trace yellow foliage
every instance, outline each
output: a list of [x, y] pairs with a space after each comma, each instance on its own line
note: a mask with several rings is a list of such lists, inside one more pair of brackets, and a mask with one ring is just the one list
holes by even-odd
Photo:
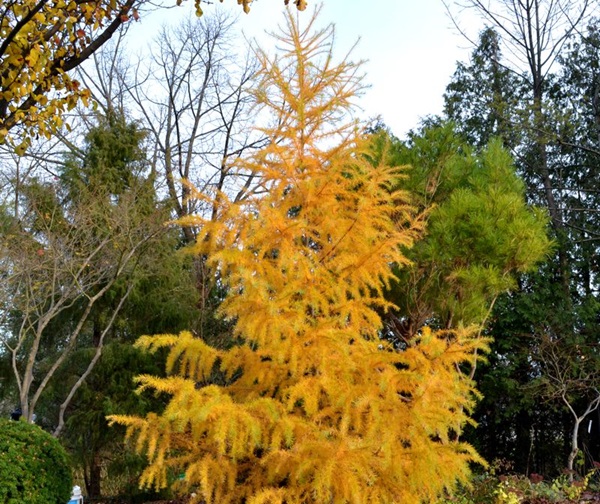
[[[132, 8], [133, 0], [119, 4], [113, 1], [50, 2], [37, 0], [1, 0], [0, 5], [4, 13], [0, 22], [1, 43], [0, 50], [0, 142], [11, 141], [20, 155], [28, 145], [30, 137], [37, 135], [49, 137], [55, 128], [61, 126], [60, 115], [73, 106], [78, 99], [89, 100], [90, 91], [82, 88], [78, 82], [66, 73], [87, 58], [99, 43], [98, 35], [111, 33], [109, 29], [117, 26]], [[9, 137], [9, 130], [17, 125], [21, 127], [19, 142]], [[93, 26], [104, 22], [108, 27], [101, 29]]]
[[[487, 343], [474, 328], [434, 333], [427, 329], [402, 352], [380, 340], [381, 321], [377, 312], [388, 307], [382, 292], [392, 278], [391, 263], [406, 264], [400, 248], [409, 246], [420, 231], [420, 221], [407, 204], [408, 195], [391, 190], [402, 171], [399, 167], [368, 164], [369, 148], [347, 114], [361, 85], [358, 66], [346, 61], [335, 65], [331, 56], [332, 28], [314, 31], [314, 16], [302, 30], [289, 13], [286, 30], [276, 42], [288, 50], [275, 59], [259, 51], [263, 70], [256, 97], [273, 116], [273, 127], [262, 129], [271, 142], [250, 159], [240, 160], [239, 169], [253, 172], [268, 191], [239, 202], [229, 201], [226, 194], [217, 194], [217, 220], [195, 219], [200, 232], [195, 252], [203, 254], [229, 291], [220, 309], [222, 316], [234, 320], [239, 345], [219, 352], [188, 333], [142, 338], [138, 344], [150, 350], [169, 346], [168, 378], [139, 377], [140, 386], [169, 394], [170, 400], [161, 416], [112, 417], [111, 421], [127, 425], [129, 435], [137, 435], [138, 447], [147, 453], [150, 463], [141, 480], [144, 485], [162, 486], [167, 469], [186, 471], [181, 487], [198, 492], [198, 503], [407, 503], [428, 502], [468, 476], [470, 462], [481, 460], [471, 447], [457, 440], [476, 396], [472, 381], [459, 372], [459, 366], [472, 361], [474, 353], [484, 351]], [[209, 374], [217, 367], [226, 380], [226, 385], [209, 384]]]

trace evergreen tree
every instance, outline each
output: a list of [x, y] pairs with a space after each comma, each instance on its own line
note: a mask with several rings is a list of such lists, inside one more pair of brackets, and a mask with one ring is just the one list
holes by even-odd
[[524, 184], [516, 174], [512, 159], [498, 139], [492, 139], [485, 148], [475, 151], [456, 133], [453, 123], [424, 128], [403, 143], [383, 132], [376, 139], [382, 146], [389, 142], [389, 153], [395, 164], [411, 166], [398, 186], [410, 192], [413, 205], [426, 214], [426, 231], [413, 248], [403, 251], [411, 262], [410, 266], [400, 268], [387, 298], [397, 306], [384, 317], [389, 334], [398, 345], [416, 336], [424, 325], [447, 329], [465, 325], [485, 326], [498, 295], [516, 288], [516, 278], [519, 273], [532, 270], [549, 252], [550, 242], [546, 234], [547, 219], [543, 210], [526, 205]]
[[[199, 220], [198, 253], [202, 253], [229, 291], [220, 309], [223, 316], [235, 322], [236, 347], [220, 351], [187, 333], [140, 338], [138, 345], [151, 350], [169, 346], [168, 377], [140, 376], [140, 389], [153, 389], [171, 396], [163, 414], [143, 417], [113, 416], [111, 421], [127, 425], [129, 433], [137, 435], [137, 447], [148, 454], [150, 463], [141, 480], [142, 485], [166, 486], [169, 472], [185, 472], [184, 489], [197, 489], [196, 503], [353, 503], [429, 502], [468, 476], [470, 462], [480, 460], [470, 446], [456, 440], [474, 400], [473, 384], [457, 370], [487, 343], [466, 329], [436, 333], [426, 328], [402, 353], [380, 340], [381, 321], [376, 310], [390, 306], [383, 294], [392, 277], [390, 263], [407, 263], [399, 247], [408, 247], [416, 237], [420, 223], [407, 203], [407, 193], [392, 190], [400, 173], [386, 164], [386, 156], [374, 167], [368, 160], [372, 155], [353, 123], [346, 120], [351, 102], [361, 85], [357, 66], [347, 61], [334, 66], [332, 55], [333, 28], [314, 31], [315, 17], [302, 29], [290, 13], [276, 43], [286, 51], [274, 59], [259, 51], [263, 67], [257, 87], [257, 99], [273, 117], [272, 126], [263, 130], [271, 142], [251, 159], [242, 160], [239, 168], [260, 174], [266, 193], [232, 203], [224, 193], [217, 196], [218, 219], [211, 221]], [[222, 374], [218, 384], [208, 378], [216, 369]]]
[[[117, 411], [141, 414], [161, 407], [161, 401], [127, 395], [126, 390], [133, 376], [144, 373], [157, 373], [164, 364], [164, 358], [150, 357], [131, 347], [134, 336], [148, 332], [178, 331], [188, 327], [196, 329], [199, 312], [190, 256], [177, 251], [181, 238], [180, 230], [164, 226], [170, 215], [170, 206], [158, 200], [154, 185], [154, 173], [149, 169], [144, 146], [144, 134], [136, 123], [128, 120], [123, 113], [109, 110], [108, 115], [97, 117], [97, 124], [87, 133], [85, 147], [79, 157], [72, 155], [62, 170], [59, 188], [64, 204], [78, 204], [95, 210], [96, 233], [110, 237], [118, 232], [110, 218], [111, 212], [122, 212], [130, 225], [135, 225], [154, 236], [139, 258], [139, 268], [132, 274], [118, 280], [95, 305], [83, 330], [78, 347], [59, 371], [55, 385], [49, 387], [48, 394], [41, 402], [38, 413], [53, 421], [61, 404], [65, 385], [72, 386], [83, 374], [88, 376], [61, 415], [66, 418], [60, 437], [82, 470], [88, 497], [97, 498], [102, 495], [103, 481], [118, 461], [118, 470], [130, 474], [134, 481], [141, 471], [141, 461], [124, 442], [124, 432], [108, 428], [105, 416]], [[99, 340], [103, 326], [113, 313], [118, 302], [126, 292], [128, 296], [117, 315], [104, 344]], [[56, 324], [56, 332], [64, 332], [68, 324], [63, 319]], [[88, 362], [98, 360], [93, 370], [86, 372]], [[64, 318], [77, 316], [77, 307]]]
[[492, 138], [499, 137], [506, 148], [513, 149], [518, 145], [523, 135], [519, 124], [523, 118], [524, 101], [529, 95], [525, 80], [510, 70], [505, 65], [500, 45], [501, 41], [499, 34], [492, 28], [488, 27], [480, 33], [478, 43], [474, 49], [470, 59], [470, 64], [459, 62], [451, 81], [447, 86], [444, 96], [444, 115], [455, 122], [457, 129], [471, 145], [477, 148], [484, 148]]
[[[514, 143], [504, 141], [513, 151], [518, 172], [525, 182], [528, 201], [547, 208], [551, 218], [551, 231], [556, 245], [549, 261], [536, 272], [519, 277], [517, 291], [498, 300], [490, 329], [495, 341], [489, 360], [478, 379], [484, 397], [475, 415], [481, 426], [476, 435], [480, 452], [490, 459], [498, 457], [513, 460], [515, 471], [557, 474], [572, 457], [572, 437], [579, 418], [597, 398], [596, 388], [584, 379], [574, 386], [574, 377], [595, 377], [598, 335], [597, 324], [599, 314], [597, 270], [599, 228], [597, 178], [600, 151], [598, 147], [598, 24], [593, 22], [586, 33], [579, 31], [560, 5], [532, 2], [536, 9], [544, 7], [553, 11], [552, 22], [543, 26], [547, 45], [533, 46], [529, 54], [538, 63], [519, 69], [514, 67], [512, 80], [504, 79], [500, 95], [505, 101], [502, 110], [514, 110]], [[486, 135], [498, 105], [491, 102], [474, 112], [472, 89], [488, 89], [490, 83], [496, 81], [494, 71], [488, 66], [471, 66], [467, 75], [458, 70], [446, 94], [448, 113], [459, 110], [464, 112], [451, 115], [470, 138]], [[560, 389], [566, 390], [564, 381], [556, 380], [557, 369], [550, 356], [556, 352], [564, 355], [559, 374], [569, 382], [568, 405], [560, 398]], [[600, 442], [596, 428], [589, 434], [579, 431], [579, 439], [585, 444]], [[536, 20], [515, 11], [507, 17], [533, 26]], [[511, 82], [528, 83], [529, 92], [525, 92], [513, 102], [515, 86]], [[507, 40], [512, 40], [509, 26], [502, 28]], [[496, 67], [510, 66], [501, 59]], [[504, 4], [509, 11], [520, 6]]]

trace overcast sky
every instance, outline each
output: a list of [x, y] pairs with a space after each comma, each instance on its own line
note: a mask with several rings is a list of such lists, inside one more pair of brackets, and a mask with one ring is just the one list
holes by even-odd
[[[344, 54], [360, 38], [354, 52], [355, 58], [368, 60], [365, 67], [367, 82], [371, 87], [360, 101], [365, 118], [381, 115], [384, 121], [398, 137], [403, 137], [408, 130], [417, 126], [421, 117], [442, 112], [444, 90], [456, 66], [456, 60], [467, 60], [471, 51], [467, 41], [458, 34], [451, 21], [441, 0], [322, 0], [321, 24], [334, 23], [336, 27], [336, 46], [340, 54]], [[266, 30], [274, 30], [282, 20], [283, 0], [255, 0], [250, 15], [241, 14], [239, 23], [247, 36], [255, 36]], [[166, 12], [162, 10], [143, 16], [128, 34], [138, 41], [145, 39], [164, 22], [175, 22], [178, 16], [191, 14], [193, 10], [192, 0], [188, 0], [180, 7]], [[205, 12], [228, 7], [241, 12], [235, 0], [225, 0], [224, 4], [217, 3], [203, 7]], [[469, 25], [477, 31], [479, 22], [471, 20]], [[309, 0], [309, 10], [318, 2]], [[468, 22], [463, 14], [461, 22]]]

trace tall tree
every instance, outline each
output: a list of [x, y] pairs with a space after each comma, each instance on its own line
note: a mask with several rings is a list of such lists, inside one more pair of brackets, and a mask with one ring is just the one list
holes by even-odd
[[559, 242], [558, 253], [561, 283], [566, 299], [569, 295], [569, 269], [564, 241], [564, 220], [557, 198], [556, 178], [552, 172], [548, 159], [548, 138], [546, 134], [548, 127], [546, 116], [546, 99], [549, 72], [564, 44], [586, 18], [591, 8], [589, 0], [583, 0], [579, 2], [561, 1], [528, 0], [517, 2], [499, 0], [490, 3], [478, 0], [470, 0], [466, 3], [473, 8], [500, 33], [504, 42], [510, 49], [510, 53], [514, 58], [511, 68], [525, 79], [531, 93], [529, 129], [527, 155], [523, 157], [525, 169], [532, 182], [540, 187], [542, 200], [536, 202], [543, 202], [548, 209], [554, 231]]
[[[251, 110], [254, 101], [249, 91], [257, 69], [257, 61], [251, 51], [235, 51], [239, 41], [233, 16], [219, 12], [194, 20], [186, 20], [174, 28], [164, 28], [152, 43], [152, 61], [125, 62], [114, 72], [109, 68], [100, 70], [96, 79], [98, 93], [103, 95], [100, 101], [108, 104], [119, 101], [108, 94], [113, 74], [117, 73], [117, 88], [127, 90], [127, 103], [148, 131], [152, 154], [152, 167], [165, 189], [173, 214], [181, 225], [182, 241], [189, 245], [195, 243], [196, 227], [186, 219], [195, 214], [216, 216], [216, 208], [208, 202], [206, 196], [226, 192], [239, 200], [260, 187], [255, 174], [233, 169], [236, 159], [264, 144], [264, 136], [252, 127], [256, 119]], [[194, 256], [194, 271], [201, 314], [209, 314], [215, 307], [219, 289], [208, 272], [204, 256]], [[208, 335], [213, 334], [213, 319], [208, 315], [198, 329]], [[146, 66], [146, 73], [130, 70]]]
[[[259, 147], [264, 140], [252, 127], [255, 118], [250, 111], [253, 101], [248, 89], [256, 75], [257, 63], [249, 50], [239, 56], [234, 49], [238, 42], [235, 30], [235, 19], [223, 12], [196, 20], [186, 20], [174, 28], [164, 28], [152, 44], [152, 62], [126, 63], [128, 69], [135, 68], [135, 73], [125, 70], [120, 73], [132, 101], [131, 108], [148, 130], [153, 147], [153, 162], [158, 173], [162, 174], [169, 198], [177, 218], [182, 222], [189, 216], [196, 214], [210, 214], [214, 210], [201, 198], [197, 198], [192, 186], [200, 193], [207, 195], [225, 191], [239, 199], [256, 185], [253, 173], [232, 172], [232, 167], [236, 160], [247, 151]], [[183, 226], [184, 240], [192, 244], [195, 239], [194, 228]], [[138, 71], [141, 66], [147, 67], [147, 74]], [[107, 73], [104, 80], [111, 78]]]
[[515, 149], [523, 139], [523, 131], [519, 126], [524, 114], [524, 100], [531, 95], [522, 76], [507, 68], [502, 54], [501, 39], [497, 29], [488, 27], [480, 33], [478, 42], [471, 55], [469, 64], [458, 62], [457, 67], [444, 95], [444, 115], [456, 123], [456, 128], [467, 140], [470, 145], [479, 148], [485, 147], [492, 138], [499, 137], [508, 149]]
[[[263, 129], [270, 142], [252, 157], [240, 160], [240, 169], [258, 173], [267, 192], [234, 202], [224, 193], [217, 194], [217, 220], [201, 219], [197, 247], [230, 290], [221, 307], [222, 315], [234, 320], [238, 344], [228, 351], [218, 351], [188, 333], [142, 338], [138, 345], [151, 349], [169, 346], [168, 378], [140, 377], [140, 386], [168, 393], [171, 397], [165, 413], [144, 418], [117, 416], [111, 419], [138, 433], [138, 447], [146, 447], [150, 462], [141, 484], [165, 485], [168, 470], [185, 471], [184, 488], [198, 487], [197, 501], [265, 503], [430, 501], [468, 475], [468, 462], [479, 459], [468, 445], [455, 441], [454, 434], [462, 429], [473, 398], [472, 384], [456, 368], [486, 343], [465, 330], [435, 334], [427, 329], [405, 352], [397, 352], [378, 337], [382, 322], [374, 308], [386, 306], [383, 287], [391, 280], [390, 262], [406, 262], [398, 246], [411, 244], [419, 226], [403, 193], [391, 190], [399, 172], [382, 162], [373, 167], [361, 153], [369, 153], [353, 122], [346, 122], [348, 107], [361, 85], [357, 66], [348, 62], [332, 63], [332, 28], [314, 31], [315, 17], [304, 28], [288, 13], [285, 30], [277, 38], [277, 45], [285, 51], [274, 59], [259, 51], [262, 68], [256, 97], [272, 116], [272, 126]], [[220, 385], [208, 382], [209, 373], [216, 368], [222, 373]]]
[[[518, 170], [526, 182], [529, 200], [548, 208], [557, 250], [550, 261], [536, 273], [520, 277], [518, 292], [501, 300], [493, 317], [492, 331], [496, 338], [495, 348], [481, 382], [486, 397], [477, 416], [486, 430], [505, 440], [502, 444], [482, 433], [492, 454], [501, 446], [508, 445], [520, 471], [557, 472], [569, 457], [572, 429], [568, 421], [573, 411], [585, 411], [594, 393], [593, 387], [572, 389], [569, 400], [571, 409], [560, 398], [560, 394], [553, 394], [567, 407], [565, 416], [554, 406], [545, 401], [534, 411], [530, 405], [540, 402], [542, 388], [529, 388], [524, 386], [533, 381], [551, 382], [556, 373], [548, 353], [539, 349], [562, 347], [566, 357], [575, 347], [590, 355], [596, 351], [598, 310], [597, 283], [595, 276], [598, 234], [595, 172], [598, 164], [595, 92], [598, 66], [596, 36], [593, 27], [585, 34], [581, 28], [591, 8], [587, 2], [529, 2], [511, 4], [472, 2], [494, 26], [512, 56], [521, 55], [521, 60], [505, 58], [499, 61], [500, 68], [510, 68], [518, 82], [525, 82], [529, 91], [516, 106], [512, 126], [518, 133], [515, 144], [509, 144], [515, 156]], [[477, 72], [474, 65], [456, 75], [447, 96], [453, 103], [447, 110], [466, 110], [465, 115], [453, 115], [470, 134], [476, 136], [486, 131], [481, 118], [491, 118], [495, 112], [491, 104], [478, 112], [478, 116], [470, 115], [472, 95], [462, 93], [461, 81], [472, 82], [471, 88], [487, 89], [497, 76], [490, 68]], [[564, 358], [563, 364], [573, 366], [567, 375], [578, 376], [577, 360]], [[500, 11], [508, 20], [501, 26], [497, 23]], [[512, 96], [507, 86], [501, 96]], [[577, 427], [579, 416], [575, 414], [573, 427]], [[505, 106], [513, 107], [508, 99]]]

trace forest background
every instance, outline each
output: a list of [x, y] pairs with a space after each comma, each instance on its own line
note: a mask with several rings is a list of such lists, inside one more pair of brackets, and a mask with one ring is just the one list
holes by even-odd
[[[44, 90], [53, 105], [53, 89], [81, 95], [81, 101], [67, 99], [68, 111], [57, 106], [49, 120], [36, 112], [12, 121], [10, 103], [19, 97], [3, 81], [2, 213], [1, 372], [1, 405], [4, 417], [16, 408], [60, 439], [74, 457], [89, 496], [137, 493], [137, 479], [145, 462], [107, 425], [105, 416], [118, 413], [141, 415], [165, 407], [164, 398], [132, 394], [133, 376], [164, 373], [164, 355], [149, 356], [131, 345], [140, 335], [189, 331], [220, 350], [232, 346], [230, 323], [214, 316], [225, 295], [201, 256], [175, 253], [196, 241], [198, 230], [185, 219], [197, 214], [211, 222], [218, 212], [202, 195], [224, 190], [234, 202], [263, 188], [252, 171], [233, 171], [231, 161], [265, 148], [265, 135], [250, 127], [262, 118], [253, 114], [251, 87], [259, 63], [237, 31], [235, 19], [216, 9], [214, 16], [192, 17], [157, 34], [151, 55], [138, 62], [127, 50], [127, 33], [119, 31], [83, 65], [74, 65], [72, 77]], [[600, 152], [600, 95], [599, 32], [591, 3], [524, 1], [525, 10], [498, 1], [491, 9], [474, 1], [473, 5], [486, 20], [469, 60], [459, 64], [445, 90], [443, 114], [426, 118], [401, 140], [381, 121], [363, 125], [375, 146], [386, 144], [393, 163], [412, 166], [400, 187], [412, 194], [412, 205], [426, 214], [426, 232], [405, 255], [413, 264], [397, 271], [399, 279], [385, 294], [397, 308], [383, 314], [382, 338], [403, 353], [426, 327], [450, 330], [476, 323], [482, 336], [494, 338], [487, 362], [462, 371], [474, 378], [483, 397], [472, 414], [478, 425], [460, 434], [486, 459], [518, 473], [557, 476], [565, 467], [585, 473], [600, 455], [598, 331], [598, 156]], [[84, 48], [90, 27], [74, 35]], [[134, 22], [139, 13], [132, 10], [120, 23]], [[537, 41], [525, 27], [536, 27]], [[163, 226], [175, 218], [180, 224]]]

